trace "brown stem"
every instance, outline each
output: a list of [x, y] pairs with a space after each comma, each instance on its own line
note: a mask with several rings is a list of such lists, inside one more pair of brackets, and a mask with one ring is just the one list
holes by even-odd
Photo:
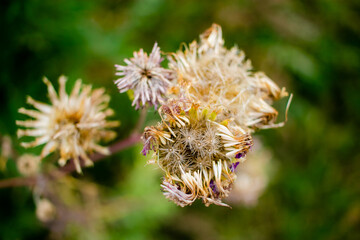
[[[38, 177], [43, 176], [43, 174], [33, 176], [25, 177], [19, 177], [2, 180], [0, 182], [0, 188], [12, 187], [25, 186], [32, 186], [36, 184]], [[133, 133], [129, 137], [114, 144], [109, 147], [110, 154], [114, 154], [139, 142], [141, 138], [141, 133]], [[71, 172], [75, 171], [75, 166], [72, 160], [67, 165], [59, 169], [51, 171], [46, 174], [54, 178], [58, 178], [63, 176]], [[105, 158], [107, 156], [97, 153], [90, 156], [93, 162], [99, 161]], [[83, 163], [80, 164], [84, 167]]]
[[36, 182], [37, 177], [36, 176], [33, 176], [29, 177], [20, 177], [7, 179], [0, 181], [0, 188], [12, 187], [25, 186], [31, 186], [35, 184]]

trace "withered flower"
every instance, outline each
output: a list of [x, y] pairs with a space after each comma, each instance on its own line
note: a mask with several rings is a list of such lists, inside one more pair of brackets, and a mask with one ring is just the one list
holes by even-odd
[[157, 163], [164, 172], [164, 179], [162, 185], [163, 190], [166, 197], [182, 207], [191, 204], [197, 199], [202, 199], [205, 205], [215, 204], [225, 206], [221, 199], [227, 196], [236, 177], [234, 170], [238, 162], [242, 160], [252, 145], [252, 140], [250, 135], [239, 128], [231, 127], [227, 121], [221, 121], [217, 117], [218, 113], [191, 102], [170, 99], [166, 104], [162, 105], [159, 112], [163, 120], [159, 125], [145, 128], [143, 136], [144, 146], [143, 154], [154, 149], [154, 155], [150, 163]]
[[130, 90], [132, 90], [134, 94], [134, 98], [132, 104], [137, 109], [147, 104], [154, 105], [157, 109], [158, 104], [164, 101], [164, 96], [166, 93], [167, 89], [170, 85], [170, 81], [173, 77], [173, 72], [174, 71], [162, 68], [160, 64], [163, 60], [160, 54], [160, 49], [156, 42], [149, 56], [141, 48], [139, 52], [134, 52], [134, 57], [123, 61], [127, 64], [127, 66], [115, 65], [117, 71], [116, 75], [121, 77], [115, 81], [115, 83], [121, 93]]
[[268, 128], [280, 126], [275, 122], [278, 112], [271, 106], [273, 101], [288, 95], [285, 88], [281, 89], [269, 78], [263, 72], [254, 72], [250, 60], [246, 60], [244, 52], [240, 50], [235, 46], [229, 50], [224, 45], [224, 41], [222, 37], [222, 31], [219, 25], [213, 23], [213, 26], [200, 35], [200, 43], [193, 42], [183, 51], [179, 51], [169, 57], [170, 63], [170, 68], [177, 72], [177, 79], [172, 87], [177, 89], [183, 95], [195, 101], [199, 101], [204, 105], [212, 106], [212, 108], [226, 109], [222, 112], [229, 118], [233, 118], [237, 125], [246, 131], [251, 132], [256, 129], [261, 128]]
[[18, 137], [29, 136], [36, 138], [31, 142], [24, 142], [20, 145], [27, 148], [45, 144], [41, 153], [41, 158], [45, 157], [56, 150], [59, 150], [60, 154], [59, 164], [63, 166], [69, 159], [73, 158], [77, 172], [81, 172], [80, 158], [82, 158], [87, 166], [93, 164], [87, 153], [97, 152], [104, 154], [109, 154], [109, 150], [98, 143], [103, 140], [107, 141], [115, 138], [116, 133], [108, 128], [118, 126], [119, 121], [109, 121], [105, 118], [113, 114], [113, 110], [107, 107], [110, 97], [104, 93], [104, 89], [98, 89], [92, 90], [90, 85], [82, 84], [81, 79], [77, 80], [74, 87], [69, 95], [66, 93], [65, 86], [67, 80], [63, 75], [59, 79], [60, 90], [58, 95], [48, 79], [44, 78], [44, 82], [47, 86], [51, 105], [36, 101], [29, 96], [27, 100], [28, 104], [32, 105], [36, 110], [31, 110], [20, 107], [19, 112], [33, 118], [34, 119], [23, 121], [16, 121], [16, 124], [26, 128], [17, 130]]

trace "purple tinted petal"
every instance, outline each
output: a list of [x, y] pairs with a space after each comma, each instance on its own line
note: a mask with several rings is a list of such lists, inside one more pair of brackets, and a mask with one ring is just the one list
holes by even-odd
[[150, 150], [146, 148], [146, 147], [145, 145], [141, 152], [145, 157], [149, 151]]
[[233, 173], [239, 164], [239, 162], [235, 162], [237, 163], [232, 163], [230, 167], [230, 169]]
[[144, 144], [144, 146], [141, 152], [145, 157], [150, 150], [151, 145], [150, 144], [150, 139], [148, 139]]
[[239, 152], [241, 153], [237, 153], [235, 157], [237, 159], [241, 158], [243, 155], [243, 153]]
[[215, 184], [213, 180], [211, 180], [210, 183], [210, 187], [215, 194], [218, 194], [218, 192]]

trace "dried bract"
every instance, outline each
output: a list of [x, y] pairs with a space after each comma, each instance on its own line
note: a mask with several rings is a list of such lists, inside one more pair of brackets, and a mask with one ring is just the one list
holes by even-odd
[[88, 153], [97, 152], [104, 154], [109, 154], [109, 150], [105, 147], [99, 145], [99, 141], [115, 139], [116, 133], [108, 129], [119, 125], [119, 121], [107, 121], [107, 117], [113, 115], [112, 109], [108, 108], [108, 104], [110, 97], [104, 93], [104, 89], [98, 89], [92, 90], [90, 85], [82, 84], [81, 79], [77, 80], [74, 87], [69, 95], [66, 93], [65, 86], [67, 80], [63, 75], [59, 79], [60, 90], [58, 95], [52, 84], [44, 77], [44, 82], [47, 86], [51, 105], [36, 101], [30, 97], [26, 101], [37, 110], [31, 110], [20, 107], [19, 112], [34, 119], [23, 121], [17, 121], [16, 124], [26, 128], [17, 130], [18, 137], [29, 136], [36, 138], [31, 142], [23, 142], [22, 146], [27, 148], [45, 144], [41, 153], [41, 158], [45, 157], [56, 150], [59, 150], [60, 154], [59, 164], [64, 166], [71, 157], [74, 161], [77, 171], [81, 172], [80, 158], [82, 158], [87, 166], [93, 164], [91, 160], [88, 156]]

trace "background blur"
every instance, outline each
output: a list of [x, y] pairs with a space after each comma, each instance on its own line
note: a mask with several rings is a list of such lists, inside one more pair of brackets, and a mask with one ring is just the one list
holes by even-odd
[[[360, 127], [360, 2], [356, 0], [276, 0], [202, 1], [148, 0], [126, 1], [104, 0], [86, 1], [2, 0], [0, 9], [1, 45], [0, 64], [0, 136], [10, 135], [16, 152], [10, 159], [0, 158], [0, 179], [19, 176], [15, 157], [25, 152], [16, 137], [15, 120], [23, 118], [17, 111], [25, 102], [27, 94], [47, 103], [46, 88], [41, 79], [46, 75], [57, 87], [57, 78], [62, 74], [69, 76], [68, 88], [78, 77], [97, 87], [103, 86], [112, 97], [111, 105], [121, 123], [118, 140], [128, 136], [138, 116], [126, 94], [119, 94], [114, 84], [115, 63], [123, 64], [123, 58], [132, 56], [132, 52], [141, 48], [149, 52], [156, 40], [163, 52], [176, 51], [182, 42], [189, 43], [215, 22], [222, 26], [226, 47], [238, 45], [252, 61], [256, 70], [262, 70], [280, 86], [285, 86], [294, 96], [285, 128], [261, 131], [255, 134], [271, 157], [268, 187], [255, 204], [245, 205], [232, 197], [232, 209], [216, 206], [205, 207], [199, 200], [192, 207], [181, 208], [166, 200], [160, 191], [160, 172], [153, 166], [144, 166], [146, 159], [140, 155], [141, 145], [126, 150], [95, 164], [95, 168], [85, 169], [83, 177], [75, 174], [56, 183], [54, 188], [63, 202], [61, 219], [54, 223], [41, 223], [36, 217], [32, 191], [25, 187], [0, 189], [0, 239], [250, 239], [360, 239]], [[155, 123], [156, 115], [149, 111], [147, 124]], [[282, 110], [286, 99], [278, 104]], [[280, 113], [279, 122], [284, 118]]]

